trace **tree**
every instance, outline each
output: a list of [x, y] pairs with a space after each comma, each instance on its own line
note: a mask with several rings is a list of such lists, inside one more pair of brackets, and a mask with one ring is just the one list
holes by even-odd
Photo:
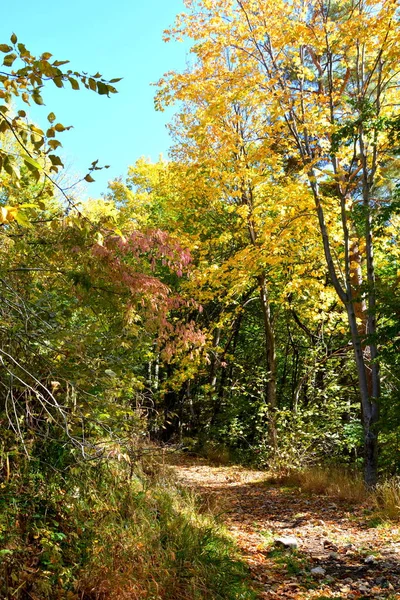
[[[297, 365], [294, 388], [288, 393], [281, 382], [283, 370], [290, 371], [287, 362], [287, 340], [286, 321], [296, 309], [301, 312], [302, 326], [311, 335], [313, 346], [321, 337], [321, 351], [325, 348], [330, 330], [334, 331], [341, 314], [333, 320], [331, 306], [335, 304], [331, 291], [326, 289], [326, 279], [320, 244], [316, 232], [316, 220], [307, 212], [308, 192], [301, 183], [286, 181], [285, 175], [273, 177], [268, 165], [259, 173], [260, 153], [252, 141], [245, 143], [237, 131], [238, 120], [231, 121], [230, 105], [218, 99], [218, 110], [211, 101], [207, 108], [203, 97], [201, 113], [196, 103], [186, 109], [185, 126], [174, 129], [177, 139], [173, 162], [152, 164], [140, 161], [130, 169], [127, 185], [115, 181], [111, 187], [123, 211], [141, 221], [142, 210], [148, 224], [168, 230], [190, 247], [193, 260], [187, 277], [179, 281], [179, 293], [188, 300], [193, 298], [203, 311], [193, 316], [206, 338], [201, 354], [193, 356], [193, 352], [170, 357], [175, 368], [160, 366], [159, 373], [163, 379], [168, 369], [168, 376], [161, 388], [168, 390], [169, 411], [180, 413], [180, 420], [192, 432], [218, 426], [228, 431], [232, 414], [241, 411], [245, 421], [263, 421], [257, 434], [253, 433], [253, 442], [265, 447], [267, 441], [269, 459], [273, 455], [272, 448], [286, 444], [283, 438], [278, 440], [274, 426], [279, 411], [300, 406], [300, 393], [312, 376], [310, 366], [315, 363], [315, 353], [305, 358], [304, 373], [302, 364]], [[276, 352], [273, 405], [270, 398], [271, 363], [266, 361], [265, 323], [259, 291], [259, 274], [264, 275], [269, 288], [273, 342]], [[243, 176], [252, 194], [252, 201], [243, 203]], [[306, 279], [310, 299], [307, 306], [302, 288]], [[238, 144], [246, 155], [242, 162], [237, 159]], [[249, 220], [252, 232], [257, 231], [256, 244], [249, 235]], [[200, 133], [206, 126], [210, 132], [207, 139]], [[307, 235], [308, 245], [303, 244], [301, 233]], [[212, 87], [207, 98], [217, 98]], [[178, 389], [172, 402], [172, 389]], [[254, 406], [257, 396], [261, 406]]]
[[[198, 59], [185, 74], [169, 75], [162, 83], [161, 98], [168, 102], [180, 90], [185, 90], [187, 98], [195, 96], [196, 88], [213, 79], [220, 97], [227, 93], [231, 98], [251, 98], [252, 105], [262, 109], [264, 117], [260, 145], [270, 156], [283, 157], [291, 164], [291, 177], [306, 184], [313, 198], [330, 281], [346, 311], [356, 363], [365, 443], [365, 480], [368, 487], [375, 484], [377, 475], [378, 403], [380, 395], [380, 382], [378, 352], [377, 297], [373, 243], [374, 221], [382, 206], [376, 193], [383, 167], [393, 160], [391, 132], [396, 129], [399, 89], [398, 6], [392, 1], [326, 2], [322, 0], [265, 3], [260, 0], [221, 0], [211, 3], [204, 0], [198, 3], [190, 2], [191, 13], [180, 17], [174, 30], [166, 35], [185, 35], [195, 40], [193, 51]], [[223, 59], [229, 55], [229, 69]], [[334, 240], [340, 226], [340, 240]], [[281, 168], [278, 159], [275, 168]]]

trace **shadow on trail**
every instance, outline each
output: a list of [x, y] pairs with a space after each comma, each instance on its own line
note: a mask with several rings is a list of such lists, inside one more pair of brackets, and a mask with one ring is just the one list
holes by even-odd
[[[207, 505], [214, 506], [237, 541], [260, 589], [259, 597], [263, 599], [306, 598], [313, 589], [313, 598], [333, 598], [346, 600], [352, 598], [366, 599], [400, 598], [400, 564], [399, 559], [400, 537], [394, 538], [384, 531], [368, 526], [367, 518], [360, 506], [322, 496], [308, 496], [295, 489], [281, 487], [268, 481], [268, 474], [236, 467], [216, 466], [195, 457], [186, 457], [175, 460], [175, 469], [183, 485], [191, 487], [201, 495]], [[297, 538], [299, 545], [297, 552], [277, 551], [274, 547], [274, 538], [291, 535]], [[311, 570], [317, 567], [323, 568], [323, 573], [313, 576]], [[253, 476], [259, 480], [250, 481]]]

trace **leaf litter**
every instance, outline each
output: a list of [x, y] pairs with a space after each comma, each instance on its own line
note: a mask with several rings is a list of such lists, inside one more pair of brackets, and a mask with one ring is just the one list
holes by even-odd
[[[260, 600], [384, 600], [400, 599], [400, 528], [391, 524], [374, 522], [365, 506], [318, 495], [308, 495], [297, 489], [285, 487], [272, 483], [267, 473], [237, 466], [216, 466], [201, 458], [174, 454], [173, 467], [181, 483], [194, 489], [202, 498], [205, 504], [221, 517], [237, 544], [248, 566]], [[274, 541], [283, 537], [294, 537], [298, 542], [298, 549], [284, 547]]]

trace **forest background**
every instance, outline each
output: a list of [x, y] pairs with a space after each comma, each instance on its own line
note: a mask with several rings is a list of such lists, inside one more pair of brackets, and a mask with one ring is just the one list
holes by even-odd
[[[378, 478], [399, 473], [399, 192], [399, 10], [396, 2], [299, 0], [268, 5], [258, 0], [188, 1], [187, 10], [164, 37], [190, 40], [192, 53], [186, 69], [168, 73], [157, 83], [156, 108], [177, 107], [170, 128], [173, 144], [168, 161], [137, 160], [124, 179], [113, 179], [101, 198], [81, 200], [76, 182], [64, 179], [59, 137], [67, 128], [49, 109], [39, 125], [29, 117], [31, 106], [43, 107], [47, 87], [85, 89], [106, 97], [116, 93], [120, 80], [73, 70], [47, 52], [34, 56], [14, 34], [0, 45], [3, 65], [0, 74], [1, 280], [1, 388], [0, 405], [4, 597], [57, 597], [96, 593], [112, 598], [110, 590], [100, 591], [95, 568], [105, 544], [88, 515], [105, 511], [111, 488], [121, 521], [136, 515], [138, 527], [149, 521], [148, 509], [159, 524], [161, 490], [155, 489], [151, 506], [144, 505], [141, 457], [151, 440], [226, 455], [235, 460], [277, 469], [339, 464], [363, 470], [366, 487], [375, 488]], [[82, 180], [90, 184], [104, 166], [94, 159]], [[110, 537], [114, 523], [101, 534]], [[138, 507], [148, 515], [138, 519]], [[164, 523], [171, 537], [171, 521]]]

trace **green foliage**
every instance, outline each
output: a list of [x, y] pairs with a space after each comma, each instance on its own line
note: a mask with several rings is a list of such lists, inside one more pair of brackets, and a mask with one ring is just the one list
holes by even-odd
[[349, 105], [355, 111], [357, 116], [344, 122], [332, 135], [332, 142], [331, 147], [333, 154], [338, 151], [342, 143], [349, 147], [357, 139], [360, 129], [361, 125], [368, 137], [372, 140], [377, 133], [386, 132], [388, 135], [393, 154], [399, 152], [400, 133], [400, 118], [397, 114], [395, 117], [382, 116], [378, 116], [377, 111], [377, 107], [366, 98], [362, 98], [355, 100], [349, 100]]
[[[0, 597], [21, 599], [33, 595], [44, 599], [69, 598], [149, 598], [204, 599], [250, 599], [254, 597], [247, 585], [248, 573], [237, 559], [233, 543], [211, 514], [200, 508], [199, 501], [194, 495], [178, 487], [154, 462], [151, 466], [152, 476], [146, 476], [139, 463], [130, 466], [123, 457], [118, 463], [118, 448], [108, 451], [109, 461], [90, 465], [79, 462], [74, 452], [49, 442], [44, 455], [27, 460], [20, 454], [2, 456], [3, 478], [1, 486], [0, 549]], [[143, 465], [149, 471], [148, 461]]]
[[[51, 177], [63, 168], [63, 163], [59, 155], [55, 153], [62, 145], [56, 135], [72, 128], [57, 121], [54, 112], [50, 112], [47, 117], [48, 124], [43, 129], [30, 121], [24, 106], [29, 106], [32, 102], [38, 105], [44, 105], [43, 90], [51, 81], [59, 88], [63, 88], [68, 81], [73, 90], [80, 90], [80, 85], [101, 95], [110, 95], [118, 92], [114, 86], [120, 79], [105, 80], [99, 72], [92, 76], [63, 67], [70, 61], [64, 60], [54, 60], [51, 53], [45, 52], [37, 57], [32, 55], [23, 43], [19, 42], [14, 32], [10, 39], [11, 44], [0, 44], [0, 52], [4, 54], [2, 70], [0, 74], [0, 134], [4, 141], [8, 135], [13, 144], [11, 148], [9, 143], [0, 142], [0, 173], [6, 174], [12, 187], [20, 188], [23, 184], [24, 172], [37, 184], [41, 179], [44, 186], [48, 180], [54, 184], [47, 189], [47, 194], [52, 194], [55, 188], [59, 189], [69, 203], [73, 206], [73, 201]], [[26, 203], [3, 207], [0, 216], [0, 223], [5, 224], [17, 220], [21, 226], [29, 226], [29, 220], [25, 213]], [[97, 160], [91, 164], [88, 174], [83, 178], [89, 182], [94, 180], [90, 174], [100, 168]], [[30, 207], [37, 208], [43, 207], [43, 198], [34, 198]]]
[[274, 548], [268, 552], [268, 557], [274, 560], [274, 562], [284, 570], [289, 575], [298, 575], [305, 572], [309, 563], [309, 557], [297, 550], [288, 551], [287, 549], [282, 549]]
[[[51, 180], [62, 168], [58, 135], [68, 129], [51, 111], [43, 128], [29, 121], [23, 105], [42, 104], [45, 85], [83, 87], [105, 97], [116, 92], [114, 80], [70, 70], [46, 52], [35, 58], [13, 33], [9, 43], [0, 44], [3, 63], [0, 85], [0, 596], [16, 600], [29, 598], [101, 600], [147, 598], [156, 600], [251, 599], [246, 572], [224, 530], [196, 499], [155, 466], [139, 460], [142, 442], [149, 433], [158, 440], [186, 443], [220, 465], [237, 459], [288, 473], [288, 480], [307, 491], [334, 494], [345, 499], [364, 498], [364, 488], [356, 473], [364, 449], [356, 368], [349, 358], [358, 335], [367, 371], [378, 360], [382, 375], [381, 420], [381, 471], [396, 474], [400, 469], [399, 350], [399, 185], [398, 176], [399, 116], [368, 99], [373, 77], [355, 98], [348, 65], [326, 55], [343, 92], [327, 103], [335, 114], [318, 121], [321, 107], [303, 96], [296, 123], [309, 121], [315, 137], [304, 130], [294, 144], [282, 132], [287, 119], [282, 111], [293, 90], [265, 89], [275, 116], [243, 84], [246, 72], [236, 72], [238, 46], [227, 53], [223, 37], [206, 18], [194, 36], [207, 35], [196, 50], [199, 63], [192, 72], [164, 80], [160, 98], [176, 96], [185, 107], [173, 129], [179, 141], [170, 163], [140, 161], [130, 169], [127, 181], [112, 181], [106, 199], [80, 203]], [[326, 83], [312, 40], [301, 48], [299, 65], [287, 64], [276, 81], [266, 72], [259, 78], [262, 61], [249, 73], [260, 86], [300, 82], [300, 61], [304, 72], [299, 95], [317, 82], [322, 100]], [[376, 500], [392, 518], [398, 518], [399, 486], [395, 479], [378, 487]], [[300, 554], [272, 551], [271, 555], [288, 575], [297, 575], [308, 567]], [[325, 218], [333, 264], [324, 262], [311, 190]], [[350, 340], [343, 301], [349, 292], [357, 315]], [[375, 277], [363, 252], [371, 233], [375, 247]], [[347, 273], [346, 293], [335, 295], [333, 275]], [[250, 21], [239, 23], [230, 35], [245, 35]], [[99, 167], [95, 159], [83, 179], [90, 183]], [[213, 78], [205, 68], [214, 51], [221, 61], [211, 65]], [[221, 88], [227, 72], [230, 93], [221, 95]], [[209, 39], [220, 43], [201, 57]], [[329, 481], [325, 470], [307, 467], [330, 464]], [[348, 464], [348, 472], [331, 467], [338, 463]], [[371, 348], [377, 347], [379, 359], [370, 360]], [[248, 52], [244, 64], [250, 67], [254, 53]], [[333, 13], [332, 32], [341, 14]], [[370, 152], [362, 162], [362, 143]], [[287, 114], [297, 110], [296, 98]], [[372, 316], [380, 319], [374, 332]], [[54, 185], [66, 202], [55, 196]]]

